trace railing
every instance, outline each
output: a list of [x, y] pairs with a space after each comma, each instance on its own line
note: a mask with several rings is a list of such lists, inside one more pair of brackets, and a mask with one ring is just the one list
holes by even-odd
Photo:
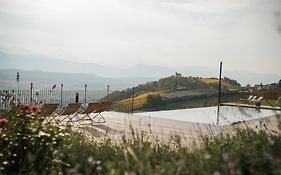
[[[113, 106], [112, 104], [111, 110], [115, 111], [128, 113], [159, 110], [179, 109], [212, 106], [217, 105], [217, 94], [207, 94], [199, 96], [188, 97], [178, 98], [166, 100], [162, 98], [156, 100], [150, 103], [148, 103], [146, 98], [139, 98], [137, 93], [136, 95], [134, 91], [126, 91], [118, 92], [118, 95], [114, 96], [114, 92], [110, 91], [109, 88], [106, 90], [97, 90], [85, 89], [75, 90], [53, 89], [49, 90], [43, 89], [45, 90], [32, 89], [28, 90], [0, 90], [0, 114], [11, 109], [14, 105], [23, 104], [29, 104], [36, 105], [40, 107], [47, 103], [58, 103], [62, 108], [67, 106], [70, 103], [78, 102], [83, 104], [84, 106], [90, 102], [113, 101]], [[221, 93], [221, 103], [242, 103], [241, 99], [246, 99], [249, 97], [250, 93], [246, 91], [229, 91]], [[268, 100], [275, 99], [275, 101], [281, 96], [281, 92], [268, 91], [260, 92], [253, 92], [252, 95], [257, 95], [265, 97], [264, 100]]]
[[35, 105], [41, 107], [47, 103], [58, 103], [62, 109], [70, 103], [78, 102], [85, 106], [89, 103], [94, 102], [109, 101], [113, 101], [113, 106], [112, 104], [111, 110], [121, 112], [130, 113], [134, 111], [132, 106], [136, 106], [132, 102], [133, 96], [134, 96], [131, 92], [122, 94], [122, 98], [115, 99], [109, 95], [113, 92], [109, 88], [106, 90], [93, 90], [89, 89], [71, 90], [56, 90], [58, 89], [49, 90], [43, 89], [45, 90], [33, 89], [32, 88], [29, 90], [0, 90], [0, 114], [12, 109], [12, 107], [21, 104], [26, 104]]
[[60, 106], [64, 107], [68, 105], [69, 103], [78, 102], [84, 104], [91, 102], [95, 102], [107, 96], [109, 92], [105, 90], [66, 90], [60, 91], [62, 90], [0, 90], [0, 109], [2, 110], [9, 109], [14, 105], [23, 104], [42, 105], [46, 103], [56, 103], [60, 104]]

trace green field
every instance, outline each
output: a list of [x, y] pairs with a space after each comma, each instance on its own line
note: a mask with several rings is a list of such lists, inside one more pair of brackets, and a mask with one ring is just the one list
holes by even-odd
[[192, 89], [194, 90], [190, 90], [174, 91], [168, 91], [162, 94], [162, 97], [171, 99], [172, 98], [178, 98], [190, 96], [194, 96], [209, 95], [217, 94], [217, 90], [209, 89]]

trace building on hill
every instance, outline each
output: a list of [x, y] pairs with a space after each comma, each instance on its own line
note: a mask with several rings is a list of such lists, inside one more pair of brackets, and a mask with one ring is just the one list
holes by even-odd
[[176, 77], [182, 77], [182, 74], [181, 74], [177, 72], [175, 74]]

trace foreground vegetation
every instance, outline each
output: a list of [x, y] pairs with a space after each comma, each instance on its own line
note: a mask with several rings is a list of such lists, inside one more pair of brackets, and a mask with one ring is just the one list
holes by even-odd
[[253, 130], [246, 127], [242, 129], [236, 129], [234, 133], [228, 134], [227, 133], [216, 136], [208, 136], [202, 138], [202, 144], [199, 148], [182, 146], [179, 137], [175, 136], [171, 138], [169, 143], [164, 143], [159, 140], [149, 141], [149, 136], [141, 132], [136, 133], [132, 129], [132, 137], [123, 139], [118, 145], [109, 138], [105, 138], [103, 142], [99, 142], [94, 139], [89, 140], [84, 135], [73, 132], [70, 127], [66, 128], [57, 127], [43, 122], [38, 108], [25, 105], [15, 111], [11, 112], [0, 119], [0, 174], [144, 174], [211, 174], [215, 175], [232, 174], [240, 174], [244, 175], [253, 174], [281, 174], [281, 136], [277, 131], [261, 130]]

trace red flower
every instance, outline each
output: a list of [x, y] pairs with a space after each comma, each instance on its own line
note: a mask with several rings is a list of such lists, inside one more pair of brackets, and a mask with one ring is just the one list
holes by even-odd
[[30, 105], [26, 104], [22, 105], [21, 105], [20, 109], [25, 111], [30, 109]]
[[7, 119], [3, 118], [1, 119], [0, 120], [0, 125], [3, 126], [7, 125], [9, 122]]
[[40, 109], [36, 106], [32, 106], [31, 109], [35, 112], [37, 113]]

